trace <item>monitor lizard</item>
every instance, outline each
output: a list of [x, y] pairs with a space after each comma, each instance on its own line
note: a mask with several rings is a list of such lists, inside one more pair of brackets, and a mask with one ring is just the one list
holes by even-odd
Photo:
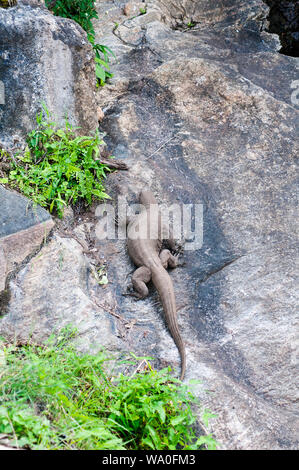
[[[156, 288], [162, 303], [167, 325], [181, 356], [181, 381], [184, 377], [186, 368], [186, 357], [185, 346], [180, 334], [178, 326], [176, 304], [173, 283], [166, 269], [167, 267], [176, 268], [178, 261], [178, 255], [174, 256], [167, 248], [161, 251], [162, 245], [162, 232], [161, 215], [158, 204], [152, 192], [143, 190], [139, 196], [139, 201], [142, 205], [144, 209], [141, 213], [133, 217], [128, 217], [127, 222], [127, 244], [129, 256], [138, 268], [133, 274], [132, 278], [132, 282], [134, 289], [134, 295], [140, 299], [145, 298], [148, 294], [148, 289], [146, 285], [151, 279]], [[167, 240], [170, 249], [175, 250], [175, 242], [171, 236]]]

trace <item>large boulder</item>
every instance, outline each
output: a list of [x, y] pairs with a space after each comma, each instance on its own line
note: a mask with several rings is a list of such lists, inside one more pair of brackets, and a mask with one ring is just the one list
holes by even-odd
[[0, 288], [0, 301], [4, 290], [5, 290], [7, 277], [15, 271], [31, 254], [35, 254], [46, 240], [48, 234], [54, 225], [50, 214], [45, 210], [38, 206], [34, 206], [28, 199], [13, 191], [9, 191], [0, 185]]
[[18, 6], [7, 9], [0, 9], [0, 81], [4, 84], [5, 102], [0, 101], [0, 145], [11, 148], [22, 144], [26, 133], [36, 126], [36, 115], [44, 102], [58, 123], [63, 125], [66, 115], [73, 126], [81, 126], [81, 132], [85, 134], [97, 129], [97, 121], [95, 101], [95, 82], [94, 59], [92, 48], [83, 29], [74, 21], [55, 16], [37, 1], [18, 1]]
[[[1, 328], [6, 338], [13, 340], [15, 338], [26, 341], [30, 335], [37, 343], [44, 340], [54, 331], [58, 331], [65, 326], [70, 324], [80, 330], [80, 349], [86, 351], [98, 350], [104, 344], [111, 349], [115, 349], [119, 346], [118, 341], [114, 334], [114, 328], [111, 316], [105, 309], [105, 305], [98, 305], [93, 301], [99, 297], [92, 292], [99, 287], [93, 274], [88, 258], [84, 255], [82, 245], [75, 239], [55, 234], [46, 246], [42, 247], [37, 256], [31, 258], [27, 264], [16, 275], [10, 284], [10, 301], [9, 312], [1, 319]], [[111, 294], [104, 301], [110, 305], [113, 298]]]
[[[127, 193], [129, 201], [143, 186], [150, 186], [162, 202], [203, 203], [203, 248], [185, 252], [186, 267], [172, 271], [179, 311], [179, 320], [187, 346], [187, 378], [200, 378], [204, 385], [197, 391], [203, 403], [218, 414], [212, 430], [225, 449], [243, 449], [297, 448], [296, 396], [297, 302], [295, 275], [296, 218], [296, 125], [299, 116], [293, 91], [298, 77], [298, 60], [278, 53], [281, 48], [279, 37], [267, 33], [269, 8], [261, 1], [230, 0], [220, 5], [217, 0], [183, 1], [147, 1], [147, 13], [131, 19], [120, 20], [118, 7], [114, 6], [118, 27], [113, 29], [113, 6], [109, 10], [110, 25], [98, 24], [98, 39], [112, 47], [117, 56], [112, 83], [99, 93], [99, 104], [107, 116], [101, 123], [116, 156], [127, 156], [130, 169], [129, 175], [114, 175], [109, 179], [110, 191]], [[135, 346], [140, 353], [143, 348], [163, 361], [179, 363], [179, 357], [170, 337], [166, 335], [153, 292], [152, 299], [137, 303], [117, 295], [119, 311], [126, 312], [126, 318], [136, 318]], [[122, 268], [128, 262], [111, 253], [110, 266], [117, 292], [131, 269]], [[146, 329], [153, 342], [150, 350], [143, 336]], [[142, 329], [137, 323], [141, 318], [146, 322]]]

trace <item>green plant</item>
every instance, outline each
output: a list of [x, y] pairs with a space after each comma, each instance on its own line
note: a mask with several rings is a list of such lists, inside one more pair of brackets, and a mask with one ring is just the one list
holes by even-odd
[[148, 449], [169, 450], [181, 449], [190, 450], [200, 449], [204, 444], [210, 449], [216, 449], [216, 444], [212, 436], [197, 436], [194, 429], [196, 418], [192, 409], [195, 405], [199, 406], [196, 397], [192, 394], [190, 386], [185, 385], [179, 380], [172, 377], [170, 368], [157, 371], [153, 370], [149, 362], [145, 359], [147, 371], [132, 376], [128, 379], [126, 375], [120, 374], [116, 382], [116, 387], [114, 393], [114, 399], [110, 406], [110, 413], [108, 418], [112, 429], [125, 439], [129, 438], [130, 448], [144, 450]]
[[98, 132], [93, 136], [76, 136], [70, 124], [66, 121], [65, 129], [57, 129], [56, 123], [51, 122], [48, 111], [44, 108], [47, 114], [47, 120], [43, 116], [43, 112], [37, 115], [37, 128], [27, 135], [27, 146], [23, 154], [15, 155], [11, 160], [11, 167], [5, 180], [0, 181], [18, 189], [26, 196], [32, 199], [35, 203], [47, 208], [51, 212], [56, 212], [61, 218], [65, 205], [74, 204], [80, 199], [89, 205], [94, 197], [98, 199], [108, 198], [103, 186], [102, 181], [109, 168], [98, 160], [99, 154], [99, 145], [103, 143]]
[[96, 71], [96, 75], [98, 82], [98, 84], [103, 86], [107, 80], [114, 75], [110, 72], [109, 59], [109, 54], [115, 56], [109, 47], [95, 43], [95, 33], [92, 21], [94, 19], [98, 19], [98, 14], [95, 7], [95, 0], [45, 0], [46, 6], [53, 11], [56, 16], [59, 16], [72, 19], [78, 23], [86, 31], [88, 39], [91, 43], [95, 53]]
[[[2, 344], [4, 359], [0, 374], [0, 434], [6, 434], [19, 448], [24, 446], [34, 449], [127, 449], [198, 449], [202, 448], [215, 449], [216, 444], [212, 436], [197, 436], [194, 429], [195, 419], [192, 408], [197, 405], [196, 400], [188, 387], [172, 377], [168, 369], [157, 371], [153, 370], [147, 358], [137, 358], [121, 360], [107, 355], [104, 350], [94, 355], [85, 354], [78, 355], [75, 350], [72, 341], [76, 334], [71, 328], [65, 328], [56, 336], [52, 336], [44, 347], [31, 344]], [[123, 367], [131, 368], [131, 375], [125, 375], [116, 371]]]
[[47, 8], [51, 9], [55, 15], [75, 20], [88, 34], [92, 34], [94, 37], [94, 30], [92, 20], [98, 18], [98, 15], [95, 6], [96, 0], [46, 0], [45, 1]]
[[110, 71], [109, 60], [109, 54], [115, 58], [113, 51], [107, 46], [101, 45], [94, 42], [94, 38], [91, 36], [90, 41], [93, 46], [93, 49], [95, 53], [95, 57], [96, 75], [99, 85], [103, 86], [108, 79], [113, 77], [113, 75]]

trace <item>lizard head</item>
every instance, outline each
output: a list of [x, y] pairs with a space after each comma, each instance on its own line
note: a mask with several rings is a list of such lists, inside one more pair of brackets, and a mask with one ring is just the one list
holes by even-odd
[[153, 194], [150, 190], [142, 190], [139, 195], [139, 201], [141, 205], [147, 206], [151, 204], [157, 204], [157, 202]]

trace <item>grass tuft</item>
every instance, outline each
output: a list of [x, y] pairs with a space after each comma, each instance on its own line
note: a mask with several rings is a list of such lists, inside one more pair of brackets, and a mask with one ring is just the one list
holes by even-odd
[[[52, 335], [44, 347], [31, 344], [2, 344], [0, 383], [0, 435], [6, 435], [17, 447], [35, 449], [53, 449], [142, 450], [153, 449], [162, 450], [216, 448], [216, 443], [211, 435], [198, 436], [195, 430], [196, 419], [192, 409], [200, 405], [188, 386], [173, 378], [169, 369], [153, 370], [147, 358], [134, 358], [130, 360], [120, 361], [103, 351], [95, 355], [77, 354], [72, 343], [75, 333], [71, 328], [64, 328], [57, 337]], [[130, 376], [116, 371], [125, 365], [135, 371]], [[136, 366], [140, 361], [147, 366], [142, 370]]]

